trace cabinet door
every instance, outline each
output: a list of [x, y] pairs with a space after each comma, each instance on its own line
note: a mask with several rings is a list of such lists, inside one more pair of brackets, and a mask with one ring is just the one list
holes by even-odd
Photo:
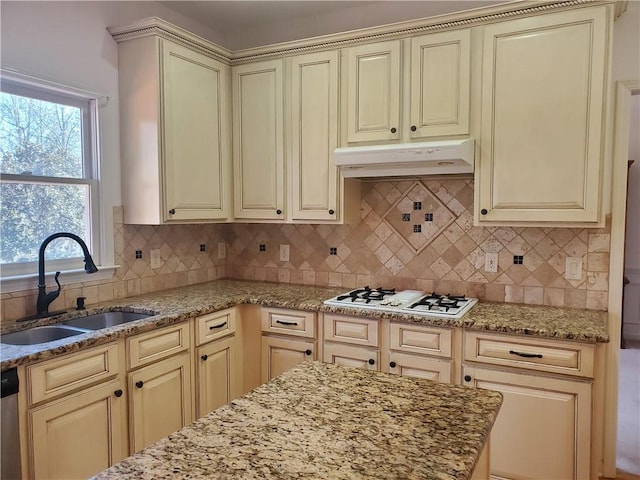
[[323, 346], [323, 362], [360, 368], [370, 370], [379, 370], [379, 351], [377, 350], [357, 346], [342, 344], [325, 343]]
[[347, 139], [349, 143], [353, 142], [395, 140], [400, 138], [400, 124], [401, 44], [399, 40], [359, 46], [347, 49], [348, 62]]
[[234, 67], [232, 84], [234, 112], [233, 120], [234, 154], [234, 202], [235, 217], [239, 219], [284, 219], [284, 164], [283, 141], [283, 69], [281, 60], [275, 60]]
[[261, 381], [265, 383], [295, 366], [307, 360], [315, 360], [316, 356], [315, 349], [315, 342], [288, 338], [262, 336], [262, 370]]
[[482, 87], [482, 118], [479, 161], [476, 172], [476, 221], [507, 224], [533, 222], [596, 222], [600, 219], [601, 175], [603, 148], [604, 99], [608, 77], [608, 36], [611, 21], [608, 7], [602, 6], [497, 23], [484, 28]]
[[28, 423], [33, 479], [58, 479], [87, 478], [94, 475], [125, 458], [128, 452], [125, 396], [122, 395], [124, 388], [122, 379], [115, 379], [110, 381], [28, 411]]
[[291, 194], [292, 198], [291, 213], [293, 220], [335, 220], [338, 216], [338, 171], [332, 159], [333, 153], [338, 144], [338, 69], [339, 55], [337, 50], [294, 57], [291, 64]]
[[130, 409], [132, 454], [136, 452], [150, 444], [180, 429], [192, 421], [191, 401], [190, 356], [187, 351], [142, 368], [129, 374]]
[[186, 48], [163, 40], [162, 45], [162, 104], [163, 108], [162, 135], [164, 152], [163, 173], [165, 191], [164, 220], [192, 220], [225, 219], [230, 215], [231, 160], [229, 123], [230, 117], [227, 103], [229, 67], [209, 57]]
[[590, 478], [591, 383], [480, 368], [464, 367], [465, 384], [498, 391], [503, 394], [503, 403], [491, 433], [490, 463], [492, 476], [508, 479], [585, 479]]
[[470, 29], [432, 34], [411, 38], [411, 73], [410, 130], [409, 134], [411, 138], [451, 135], [469, 134], [470, 57]]
[[403, 354], [391, 351], [389, 355], [390, 360], [388, 372], [405, 376], [409, 376], [434, 380], [447, 383], [451, 383], [452, 362], [450, 361], [436, 359], [422, 356]]
[[208, 344], [198, 348], [196, 361], [197, 369], [196, 378], [198, 379], [197, 390], [197, 418], [200, 418], [219, 407], [225, 405], [238, 396], [239, 375], [240, 373], [237, 369], [235, 356], [236, 352], [234, 335]]

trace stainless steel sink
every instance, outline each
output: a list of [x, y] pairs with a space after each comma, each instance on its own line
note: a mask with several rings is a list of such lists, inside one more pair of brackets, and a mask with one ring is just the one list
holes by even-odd
[[69, 320], [62, 322], [62, 325], [91, 330], [98, 330], [133, 321], [152, 316], [152, 314], [116, 311], [114, 312], [109, 312], [94, 314]]
[[85, 333], [90, 330], [69, 327], [71, 326], [54, 325], [49, 326], [40, 326], [21, 331], [4, 334], [0, 337], [0, 343], [15, 345], [31, 345], [49, 342]]

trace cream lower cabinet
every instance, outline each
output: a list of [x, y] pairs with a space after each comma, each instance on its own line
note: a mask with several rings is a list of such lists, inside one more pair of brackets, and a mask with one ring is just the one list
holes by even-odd
[[331, 314], [324, 314], [323, 319], [323, 362], [372, 370], [380, 370], [380, 345], [379, 320]]
[[229, 220], [232, 214], [231, 199], [232, 166], [229, 97], [229, 66], [213, 58], [216, 53], [205, 54], [206, 48], [194, 49], [154, 35], [142, 36], [126, 35], [118, 38], [119, 44], [118, 52], [122, 162], [122, 191], [125, 223], [143, 224], [186, 223]]
[[607, 87], [609, 80], [609, 39], [612, 29], [612, 5], [592, 7], [496, 23], [483, 27], [482, 56], [480, 157], [476, 161], [475, 184], [475, 222], [484, 225], [500, 225], [557, 224], [597, 226], [602, 220], [602, 204], [604, 141]]
[[399, 323], [389, 323], [389, 373], [425, 378], [448, 383], [452, 381], [452, 330], [448, 329], [411, 324]]
[[[491, 434], [490, 463], [492, 477], [504, 479], [568, 479], [581, 480], [590, 478], [592, 385], [590, 377], [593, 373], [593, 346], [551, 341], [547, 342], [508, 336], [488, 335], [468, 331], [465, 335], [465, 363], [463, 367], [463, 385], [500, 391], [504, 397], [502, 406]], [[561, 371], [570, 372], [577, 378], [543, 372]]]
[[261, 315], [262, 330], [261, 349], [261, 381], [265, 383], [295, 366], [307, 360], [313, 360], [317, 359], [316, 346], [316, 313], [312, 312], [272, 308], [262, 308]]
[[238, 366], [236, 340], [235, 334], [237, 318], [236, 308], [226, 310], [195, 318], [197, 347], [195, 356], [196, 380], [195, 390], [196, 396], [196, 418], [200, 418], [219, 407], [229, 403], [238, 396], [242, 382], [241, 373]]
[[88, 478], [128, 456], [126, 386], [118, 371], [118, 354], [120, 350], [117, 344], [109, 344], [26, 367], [28, 402], [30, 406], [27, 410], [27, 436], [29, 477], [35, 479], [61, 479]]
[[130, 370], [128, 374], [131, 453], [136, 452], [150, 444], [178, 430], [192, 421], [191, 364], [189, 324], [185, 323], [127, 338], [128, 362]]

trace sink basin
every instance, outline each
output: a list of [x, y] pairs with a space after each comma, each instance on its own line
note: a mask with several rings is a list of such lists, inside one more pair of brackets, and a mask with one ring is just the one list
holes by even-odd
[[26, 330], [3, 334], [0, 338], [0, 343], [15, 345], [31, 345], [44, 343], [86, 333], [88, 331], [67, 326], [55, 325], [47, 326], [34, 327]]
[[91, 330], [98, 330], [152, 316], [152, 314], [127, 312], [116, 311], [114, 312], [109, 312], [94, 314], [69, 320], [62, 322], [62, 325]]

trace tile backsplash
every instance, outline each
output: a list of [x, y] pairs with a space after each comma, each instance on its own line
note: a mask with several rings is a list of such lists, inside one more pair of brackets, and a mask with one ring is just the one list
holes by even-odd
[[[610, 222], [602, 229], [510, 227], [473, 227], [473, 181], [469, 179], [413, 180], [364, 182], [362, 190], [362, 221], [356, 225], [226, 224], [143, 226], [122, 224], [122, 207], [114, 208], [114, 237], [115, 263], [121, 266], [110, 280], [65, 286], [53, 309], [73, 308], [77, 296], [86, 296], [88, 304], [223, 278], [248, 279], [290, 283], [341, 286], [346, 289], [365, 285], [415, 289], [467, 295], [493, 301], [574, 307], [607, 310], [610, 233]], [[35, 313], [37, 290], [2, 293], [2, 322], [11, 321]], [[567, 256], [582, 258], [581, 280], [567, 280], [564, 275]], [[484, 271], [485, 251], [498, 254], [498, 271], [494, 273]], [[150, 250], [159, 250], [161, 266], [151, 268]], [[280, 245], [289, 245], [289, 262], [280, 261]], [[218, 245], [226, 243], [226, 258], [218, 258]], [[143, 258], [136, 258], [136, 251], [141, 252]], [[519, 264], [514, 257], [522, 257]]]

